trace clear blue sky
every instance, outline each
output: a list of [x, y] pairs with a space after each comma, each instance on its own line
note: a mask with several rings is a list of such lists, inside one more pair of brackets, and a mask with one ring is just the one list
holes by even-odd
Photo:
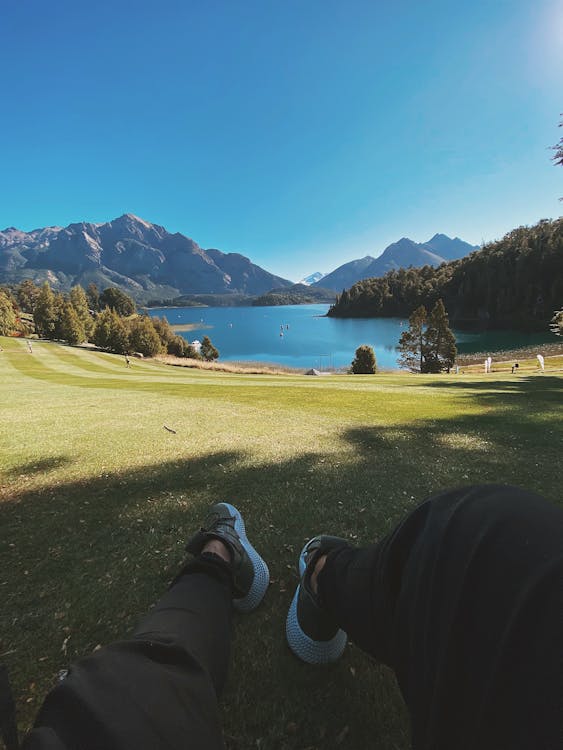
[[563, 2], [551, 0], [424, 0], [154, 0], [82, 2], [78, 0], [2, 0], [0, 7], [0, 228], [11, 225], [26, 229], [85, 220], [102, 223], [127, 211], [190, 236], [202, 246], [241, 252], [269, 270], [294, 280], [317, 269], [326, 272], [353, 258], [379, 254], [386, 245], [404, 235], [421, 242], [439, 231], [476, 243], [499, 237], [513, 227], [560, 215], [563, 169], [552, 165], [548, 149], [563, 133], [557, 127], [563, 107]]

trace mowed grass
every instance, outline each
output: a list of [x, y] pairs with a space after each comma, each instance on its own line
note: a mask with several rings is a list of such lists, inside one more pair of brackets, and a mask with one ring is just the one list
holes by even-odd
[[272, 584], [261, 608], [250, 616], [236, 616], [230, 677], [220, 707], [229, 749], [368, 748], [401, 749], [409, 747], [408, 717], [392, 674], [350, 645], [340, 663], [325, 669], [300, 664], [289, 652], [284, 639], [285, 616], [297, 581], [296, 558], [306, 538], [327, 531], [362, 545], [381, 538], [411, 509], [428, 495], [451, 486], [487, 482], [506, 482], [528, 487], [560, 503], [560, 476], [562, 377], [548, 374], [437, 376], [388, 375], [328, 377], [241, 375], [172, 368], [156, 362], [133, 361], [131, 370], [120, 357], [37, 341], [30, 355], [23, 341], [1, 339], [0, 554], [0, 661], [6, 663], [14, 683], [21, 730], [27, 729], [60, 670], [100, 645], [126, 635], [168, 585], [183, 559], [183, 547], [209, 504], [225, 499], [237, 505], [245, 516], [250, 537], [270, 565]]

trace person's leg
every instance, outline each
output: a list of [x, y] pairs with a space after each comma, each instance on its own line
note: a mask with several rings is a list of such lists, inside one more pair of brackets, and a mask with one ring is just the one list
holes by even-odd
[[387, 538], [369, 548], [356, 550], [344, 545], [315, 562], [319, 568], [316, 583], [320, 603], [358, 646], [394, 669], [410, 713], [414, 748], [511, 748], [559, 748], [561, 737], [563, 626], [563, 511], [538, 496], [513, 487], [483, 486], [454, 490], [429, 499], [410, 514]]
[[[268, 568], [247, 540], [242, 519], [234, 507], [220, 503], [223, 518], [214, 517], [191, 541], [187, 548], [196, 555], [182, 570], [170, 588], [130, 638], [101, 649], [73, 666], [68, 675], [48, 696], [24, 745], [25, 750], [62, 747], [106, 750], [176, 748], [199, 750], [224, 747], [218, 715], [217, 699], [226, 678], [230, 649], [233, 596], [236, 608], [251, 611], [262, 599], [268, 584]], [[232, 517], [225, 520], [225, 509]]]

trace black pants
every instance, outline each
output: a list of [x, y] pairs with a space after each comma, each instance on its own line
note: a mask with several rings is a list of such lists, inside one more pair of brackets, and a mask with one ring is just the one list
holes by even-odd
[[[413, 748], [537, 749], [562, 747], [563, 663], [563, 511], [532, 494], [511, 487], [487, 486], [450, 491], [424, 502], [381, 542], [364, 549], [342, 548], [331, 553], [318, 579], [321, 600], [359, 647], [394, 668], [412, 719]], [[223, 563], [213, 556], [190, 563], [130, 640], [114, 644], [77, 663], [67, 678], [49, 694], [24, 748], [172, 748], [213, 749], [223, 747], [216, 705], [228, 666], [231, 618], [229, 578]]]

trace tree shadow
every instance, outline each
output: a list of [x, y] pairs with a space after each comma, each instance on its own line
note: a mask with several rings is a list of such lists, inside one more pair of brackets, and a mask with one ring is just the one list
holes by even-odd
[[4, 474], [8, 477], [13, 477], [21, 475], [32, 475], [50, 472], [63, 466], [74, 462], [73, 458], [67, 455], [60, 455], [46, 457], [21, 464], [4, 471]]
[[[167, 586], [184, 557], [184, 544], [199, 524], [207, 506], [222, 499], [232, 502], [244, 513], [250, 537], [270, 564], [272, 584], [263, 604], [253, 616], [236, 620], [231, 677], [221, 706], [229, 748], [372, 747], [375, 735], [381, 748], [408, 748], [409, 742], [408, 720], [394, 680], [386, 669], [369, 661], [351, 645], [341, 662], [319, 672], [294, 660], [284, 642], [284, 620], [297, 580], [296, 560], [304, 541], [317, 533], [333, 533], [357, 543], [369, 543], [385, 535], [408, 511], [430, 494], [455, 485], [494, 482], [519, 484], [556, 499], [559, 480], [557, 465], [559, 445], [525, 399], [513, 399], [517, 384], [496, 397], [487, 393], [488, 383], [473, 398], [488, 409], [484, 412], [384, 427], [344, 426], [339, 433], [339, 449], [304, 452], [283, 461], [261, 461], [238, 450], [215, 452], [194, 458], [191, 454], [165, 463], [149, 463], [139, 468], [60, 483], [54, 480], [39, 491], [21, 490], [1, 508], [3, 530], [0, 563], [3, 604], [0, 613], [1, 652], [14, 678], [24, 725], [28, 725], [59, 670], [94, 647], [126, 635]], [[535, 394], [545, 404], [554, 401], [551, 383]]]

